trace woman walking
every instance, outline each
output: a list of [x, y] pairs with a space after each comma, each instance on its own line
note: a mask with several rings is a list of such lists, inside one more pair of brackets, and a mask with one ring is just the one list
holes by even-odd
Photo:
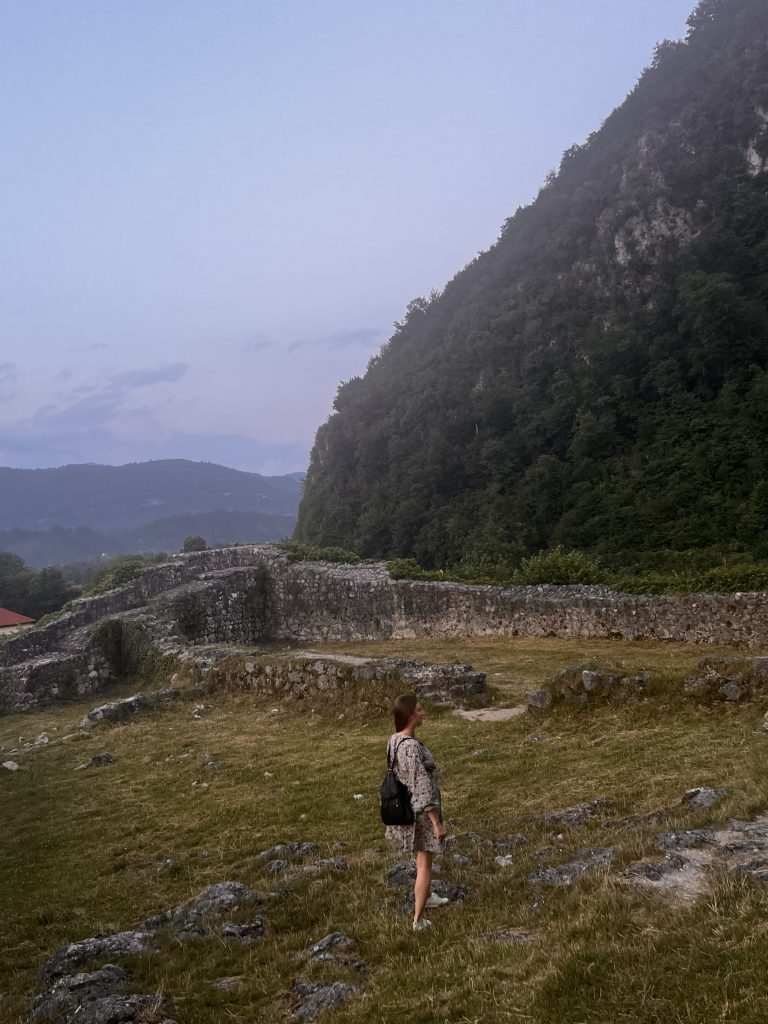
[[424, 712], [414, 695], [401, 695], [395, 702], [393, 709], [396, 732], [390, 736], [387, 749], [388, 763], [392, 765], [396, 777], [408, 790], [415, 821], [410, 825], [387, 826], [386, 837], [397, 842], [404, 853], [415, 854], [416, 863], [415, 900], [413, 931], [419, 931], [430, 926], [431, 922], [423, 917], [424, 907], [438, 907], [449, 901], [430, 892], [433, 854], [442, 852], [446, 831], [442, 822], [441, 794], [436, 776], [436, 765], [432, 754], [415, 736], [415, 730], [424, 722]]

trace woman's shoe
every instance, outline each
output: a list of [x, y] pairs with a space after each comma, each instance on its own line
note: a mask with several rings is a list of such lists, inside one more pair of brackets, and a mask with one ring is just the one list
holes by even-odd
[[441, 907], [450, 902], [448, 898], [441, 897], [434, 893], [430, 893], [430, 894], [426, 901], [425, 906], [427, 908], [436, 908]]
[[412, 926], [414, 933], [425, 929], [431, 927], [431, 921], [422, 918], [418, 921], [414, 921]]

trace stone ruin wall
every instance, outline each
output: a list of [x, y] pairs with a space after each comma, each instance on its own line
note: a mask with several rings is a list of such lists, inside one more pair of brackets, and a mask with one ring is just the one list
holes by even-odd
[[129, 623], [146, 634], [158, 651], [172, 659], [204, 661], [210, 645], [254, 645], [271, 641], [312, 642], [397, 639], [424, 636], [537, 636], [671, 640], [717, 645], [768, 647], [768, 594], [641, 596], [618, 594], [604, 588], [584, 586], [498, 587], [392, 580], [382, 564], [353, 566], [292, 561], [271, 545], [254, 545], [174, 556], [168, 564], [152, 567], [129, 585], [104, 595], [80, 600], [57, 620], [8, 640], [0, 649], [0, 701], [6, 711], [98, 690], [127, 672], [122, 632]]

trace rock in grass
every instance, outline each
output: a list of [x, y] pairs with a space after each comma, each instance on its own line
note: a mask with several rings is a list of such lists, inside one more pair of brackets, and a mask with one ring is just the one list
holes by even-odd
[[295, 842], [279, 844], [257, 854], [256, 859], [260, 861], [266, 861], [278, 858], [283, 859], [287, 857], [305, 857], [317, 852], [319, 848], [315, 842]]
[[128, 1024], [132, 1022], [159, 1021], [163, 1024], [176, 1024], [164, 1015], [165, 997], [154, 995], [142, 995], [120, 996], [112, 995], [86, 1004], [72, 1019], [79, 1024]]
[[477, 941], [487, 943], [525, 945], [529, 944], [533, 941], [532, 937], [529, 933], [522, 930], [505, 928], [500, 928], [479, 936]]
[[256, 893], [242, 883], [230, 881], [209, 885], [193, 902], [190, 908], [190, 913], [199, 916], [217, 914], [230, 910], [239, 905], [256, 899]]
[[19, 766], [15, 761], [9, 760], [2, 763], [2, 767], [8, 771], [15, 772], [19, 770]]
[[314, 1020], [320, 1013], [337, 1007], [350, 997], [360, 994], [362, 990], [356, 986], [339, 982], [306, 984], [296, 979], [293, 985], [293, 991], [299, 1001], [295, 1011], [295, 1017], [304, 1020]]
[[349, 864], [345, 858], [333, 858], [321, 859], [303, 867], [301, 870], [303, 874], [316, 874], [326, 870], [345, 871], [349, 870]]
[[238, 991], [244, 987], [244, 982], [242, 976], [232, 976], [219, 979], [212, 983], [214, 988], [221, 991]]
[[615, 848], [592, 848], [580, 851], [572, 861], [554, 868], [539, 868], [527, 875], [529, 884], [569, 885], [588, 872], [610, 864], [615, 857]]
[[88, 728], [102, 721], [121, 721], [131, 718], [139, 712], [147, 709], [161, 706], [179, 698], [180, 694], [178, 690], [169, 688], [163, 688], [148, 694], [138, 694], [118, 700], [106, 703], [91, 710], [81, 721], [81, 727]]
[[407, 862], [402, 862], [394, 865], [388, 873], [388, 885], [397, 887], [413, 885], [416, 878], [416, 863], [414, 859]]
[[59, 978], [49, 990], [37, 996], [28, 1007], [27, 1016], [33, 1020], [41, 1019], [69, 1020], [81, 1006], [100, 998], [116, 994], [131, 981], [131, 973], [118, 966], [108, 964], [99, 970], [89, 973], [80, 973]]
[[551, 707], [553, 700], [552, 693], [546, 689], [539, 689], [526, 693], [526, 699], [528, 706], [540, 710], [546, 710]]
[[724, 789], [714, 789], [706, 787], [698, 787], [690, 789], [684, 794], [682, 803], [692, 810], [696, 810], [708, 808], [725, 796], [727, 791]]
[[682, 849], [688, 849], [715, 842], [716, 836], [715, 830], [710, 828], [703, 828], [690, 830], [676, 831], [669, 831], [659, 834], [657, 838], [657, 843], [663, 850], [672, 851]]
[[356, 954], [356, 942], [344, 933], [338, 932], [333, 932], [308, 947], [306, 953], [311, 962], [317, 964], [334, 964], [351, 968], [357, 971], [362, 972], [366, 970], [366, 965]]
[[91, 758], [90, 765], [97, 767], [116, 762], [116, 758], [110, 753], [106, 751], [95, 755]]
[[594, 799], [567, 808], [544, 812], [537, 819], [547, 824], [556, 824], [571, 827], [578, 827], [588, 820], [596, 819], [607, 812], [615, 810], [616, 806], [615, 802], [602, 799]]
[[630, 875], [640, 876], [649, 881], [660, 882], [666, 875], [683, 870], [688, 863], [686, 859], [674, 853], [664, 861], [648, 862], [640, 862], [630, 865], [624, 875]]
[[40, 972], [41, 980], [47, 983], [73, 973], [76, 969], [90, 960], [111, 958], [136, 953], [156, 952], [151, 945], [152, 936], [149, 932], [134, 930], [108, 935], [99, 935], [74, 942], [56, 952], [45, 964]]
[[250, 945], [257, 939], [263, 937], [265, 930], [264, 920], [260, 917], [255, 917], [249, 924], [236, 924], [231, 922], [224, 924], [221, 930], [221, 936], [225, 939], [233, 939], [238, 941], [243, 945]]

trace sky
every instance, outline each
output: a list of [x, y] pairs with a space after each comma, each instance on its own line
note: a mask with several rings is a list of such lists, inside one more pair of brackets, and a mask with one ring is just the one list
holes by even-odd
[[0, 465], [34, 468], [81, 462], [121, 463], [162, 458], [185, 458], [270, 474], [305, 470], [315, 431], [330, 413], [338, 383], [361, 373], [411, 299], [441, 287], [466, 263], [493, 244], [505, 219], [532, 199], [564, 150], [596, 129], [631, 88], [660, 40], [683, 36], [692, 0], [297, 0], [0, 0]]

